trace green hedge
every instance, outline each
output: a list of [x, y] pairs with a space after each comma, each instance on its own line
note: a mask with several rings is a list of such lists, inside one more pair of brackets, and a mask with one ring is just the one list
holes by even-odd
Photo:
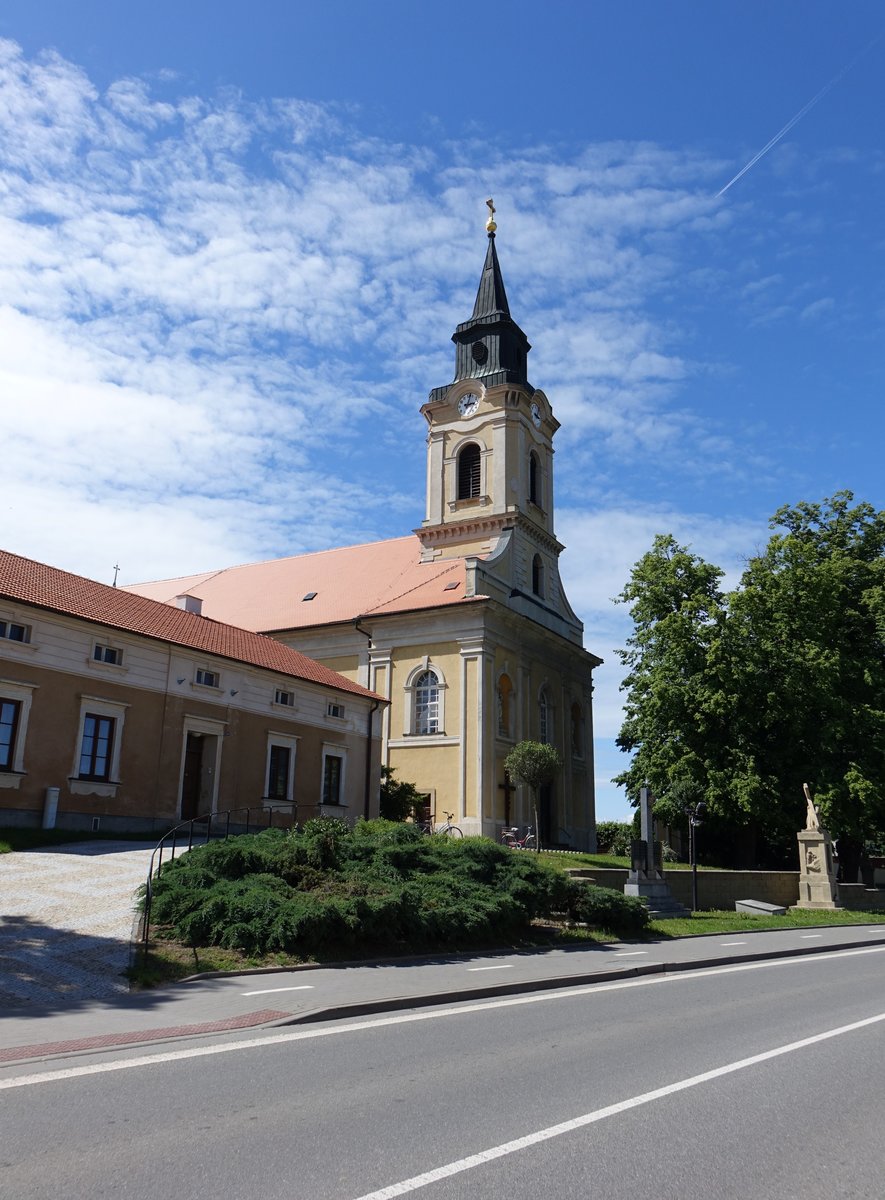
[[[321, 819], [293, 831], [271, 830], [198, 847], [165, 866], [154, 886], [152, 920], [189, 945], [213, 945], [260, 954], [280, 951], [305, 957], [343, 952], [403, 952], [509, 943], [525, 935], [534, 919], [559, 914], [627, 934], [640, 927], [626, 897], [572, 881], [530, 853], [515, 852], [486, 838], [425, 837], [412, 825], [382, 821], [360, 822], [352, 829], [337, 820]], [[599, 897], [615, 897], [607, 906]]]

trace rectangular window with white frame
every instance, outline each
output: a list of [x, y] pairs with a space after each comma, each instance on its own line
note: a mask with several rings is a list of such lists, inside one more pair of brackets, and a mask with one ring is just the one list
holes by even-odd
[[101, 643], [96, 643], [93, 648], [93, 661], [106, 665], [113, 665], [118, 666], [122, 665], [123, 653], [120, 648]]
[[0, 679], [0, 787], [18, 789], [25, 773], [25, 752], [28, 723], [35, 686], [8, 679]]
[[30, 642], [31, 638], [31, 627], [22, 623], [9, 620], [0, 620], [0, 638], [15, 642], [26, 643]]
[[76, 745], [76, 752], [69, 786], [72, 794], [94, 794], [114, 798], [120, 782], [120, 763], [124, 724], [128, 704], [82, 694], [79, 726]]
[[21, 706], [20, 701], [0, 698], [0, 771], [10, 771], [14, 769], [16, 738], [18, 729]]
[[268, 736], [266, 771], [265, 801], [272, 802], [269, 807], [279, 804], [294, 804], [294, 772], [298, 737], [271, 732]]
[[200, 686], [209, 688], [218, 689], [220, 685], [220, 673], [201, 667], [196, 669], [195, 678], [195, 683]]
[[345, 794], [344, 789], [346, 754], [343, 748], [331, 746], [323, 750], [323, 767], [321, 804], [325, 806], [345, 806]]
[[277, 688], [274, 695], [274, 703], [284, 707], [294, 707], [295, 701], [295, 696], [293, 691]]
[[85, 780], [107, 782], [111, 780], [111, 758], [114, 742], [115, 718], [89, 713], [85, 713], [80, 753], [78, 778]]

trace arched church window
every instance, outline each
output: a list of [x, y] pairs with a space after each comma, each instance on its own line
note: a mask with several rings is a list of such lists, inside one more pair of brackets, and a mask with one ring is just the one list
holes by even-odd
[[461, 500], [480, 497], [480, 466], [481, 462], [479, 446], [473, 442], [463, 447], [458, 456], [457, 467], [457, 498]]
[[541, 503], [540, 466], [538, 456], [533, 449], [529, 455], [529, 498], [530, 502], [540, 507]]
[[433, 670], [427, 669], [414, 680], [414, 733], [419, 734], [436, 734], [439, 730], [439, 707], [440, 693], [438, 677]]
[[571, 707], [571, 727], [572, 755], [577, 758], [583, 758], [583, 713], [580, 703], [574, 702]]
[[540, 556], [536, 554], [533, 559], [532, 566], [532, 590], [534, 594], [540, 597], [544, 597], [545, 593], [544, 588], [544, 569], [543, 562]]
[[539, 742], [553, 744], [553, 711], [546, 688], [541, 691], [539, 698]]
[[511, 715], [513, 686], [508, 674], [502, 674], [499, 679], [497, 690], [497, 715], [498, 735], [508, 739], [511, 735]]

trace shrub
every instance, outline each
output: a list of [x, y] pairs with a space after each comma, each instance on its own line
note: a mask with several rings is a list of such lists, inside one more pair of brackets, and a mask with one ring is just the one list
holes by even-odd
[[648, 910], [638, 897], [628, 896], [613, 890], [573, 881], [573, 890], [570, 906], [570, 915], [576, 920], [596, 928], [612, 932], [620, 936], [640, 936], [649, 924]]
[[623, 856], [630, 856], [630, 844], [634, 836], [633, 826], [632, 822], [605, 821], [597, 823], [597, 846], [601, 853]]
[[465, 947], [518, 938], [535, 918], [569, 910], [571, 886], [565, 875], [530, 855], [517, 854], [486, 838], [427, 838], [411, 826], [382, 821], [361, 823], [352, 830], [338, 821], [319, 820], [287, 833], [272, 831], [196, 848], [164, 869], [154, 886], [153, 918], [191, 945], [215, 945], [258, 953], [282, 951], [300, 955], [321, 955], [356, 946], [375, 952]]

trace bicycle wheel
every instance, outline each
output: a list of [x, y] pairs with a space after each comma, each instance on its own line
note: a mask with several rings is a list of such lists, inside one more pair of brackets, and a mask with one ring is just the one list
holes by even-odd
[[462, 830], [458, 827], [454, 825], [450, 825], [441, 831], [451, 837], [455, 837], [459, 838], [463, 836]]
[[522, 844], [524, 849], [535, 849], [537, 846], [537, 841], [534, 833], [527, 836]]

